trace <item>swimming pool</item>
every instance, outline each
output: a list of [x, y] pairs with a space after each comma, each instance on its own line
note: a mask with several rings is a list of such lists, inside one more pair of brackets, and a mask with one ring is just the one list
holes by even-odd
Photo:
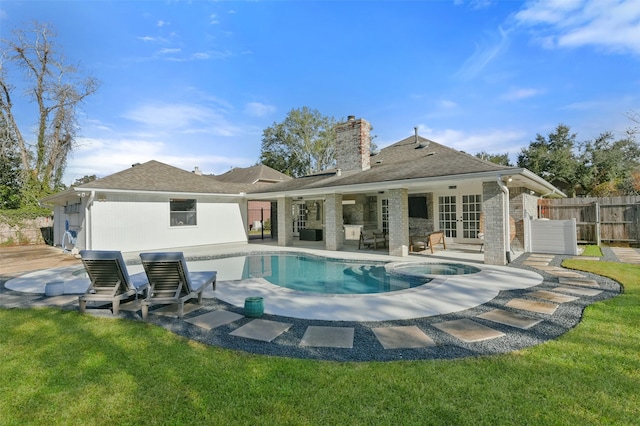
[[386, 262], [356, 262], [299, 254], [255, 254], [244, 256], [245, 260], [242, 279], [262, 278], [275, 285], [298, 291], [328, 294], [360, 294], [385, 293], [412, 288], [424, 285], [432, 281], [430, 277], [399, 275], [388, 272], [385, 267]]

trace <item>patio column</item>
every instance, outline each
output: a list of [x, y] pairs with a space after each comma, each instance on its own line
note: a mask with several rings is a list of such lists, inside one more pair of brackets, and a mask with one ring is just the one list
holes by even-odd
[[389, 190], [388, 205], [389, 221], [388, 225], [389, 239], [389, 255], [396, 256], [408, 256], [409, 238], [408, 203], [408, 190], [404, 188], [394, 189]]
[[291, 197], [279, 197], [277, 200], [277, 212], [278, 234], [278, 246], [292, 246], [293, 242], [292, 201]]
[[484, 216], [484, 263], [494, 265], [505, 265], [507, 247], [505, 241], [505, 220], [509, 220], [505, 215], [505, 208], [506, 196], [500, 188], [497, 182], [483, 182], [483, 202], [482, 209]]
[[327, 250], [332, 250], [334, 251], [342, 249], [344, 241], [342, 194], [327, 194], [324, 202], [325, 210], [325, 246]]

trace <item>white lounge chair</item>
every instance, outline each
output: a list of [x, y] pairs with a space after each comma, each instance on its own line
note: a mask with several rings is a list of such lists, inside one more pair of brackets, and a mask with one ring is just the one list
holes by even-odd
[[202, 300], [202, 293], [207, 285], [211, 284], [215, 291], [216, 271], [189, 273], [186, 261], [182, 252], [162, 252], [160, 253], [141, 253], [140, 257], [150, 285], [147, 296], [142, 302], [142, 318], [147, 320], [149, 307], [158, 304], [178, 304], [178, 317], [182, 318], [184, 314], [184, 303], [191, 299], [196, 298], [199, 305]]
[[81, 250], [79, 254], [91, 282], [85, 294], [79, 297], [79, 309], [81, 313], [85, 312], [88, 301], [111, 301], [114, 316], [118, 314], [121, 301], [132, 297], [136, 297], [149, 287], [144, 273], [129, 276], [124, 260], [120, 251], [105, 251]]

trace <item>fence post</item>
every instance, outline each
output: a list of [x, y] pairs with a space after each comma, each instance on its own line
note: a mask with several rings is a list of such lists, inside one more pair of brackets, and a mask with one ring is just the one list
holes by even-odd
[[595, 202], [595, 218], [596, 224], [595, 222], [596, 240], [596, 245], [599, 246], [601, 245], [601, 236], [600, 215], [600, 204], [597, 202]]

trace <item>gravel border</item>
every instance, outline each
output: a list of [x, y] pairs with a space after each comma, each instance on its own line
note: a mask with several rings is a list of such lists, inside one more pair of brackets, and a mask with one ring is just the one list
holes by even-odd
[[[551, 290], [559, 285], [558, 278], [540, 270], [521, 264], [529, 257], [525, 254], [514, 260], [508, 267], [526, 269], [539, 273], [544, 279], [542, 283], [532, 288], [504, 291], [491, 301], [471, 309], [444, 315], [406, 320], [370, 322], [327, 321], [309, 320], [264, 314], [263, 319], [293, 324], [290, 329], [270, 342], [264, 342], [228, 335], [232, 331], [253, 320], [253, 318], [243, 318], [230, 324], [207, 331], [180, 319], [151, 314], [148, 321], [189, 339], [209, 345], [256, 354], [282, 357], [347, 362], [407, 360], [448, 359], [483, 356], [507, 353], [537, 345], [560, 336], [578, 324], [586, 307], [593, 303], [611, 298], [621, 293], [622, 289], [618, 283], [610, 279], [585, 272], [580, 272], [598, 283], [603, 293], [593, 297], [583, 296], [572, 302], [560, 304], [554, 315], [540, 314], [513, 309], [504, 305], [514, 298], [537, 300], [524, 295], [529, 292], [539, 290]], [[433, 339], [435, 346], [415, 349], [383, 349], [371, 328], [415, 325]], [[299, 344], [308, 326], [354, 327], [354, 341], [353, 348], [304, 347]], [[505, 336], [480, 342], [467, 343], [437, 329], [433, 324], [470, 317], [477, 322], [502, 332]], [[519, 313], [544, 320], [527, 331], [475, 317], [496, 308]], [[13, 277], [1, 276], [0, 281], [0, 306], [8, 308], [28, 308], [31, 303], [45, 299], [42, 295], [28, 295], [5, 289], [4, 282]], [[243, 315], [243, 309], [215, 299], [203, 299], [203, 308], [185, 315], [185, 319], [201, 315], [210, 311], [223, 309]], [[121, 311], [119, 317], [135, 320], [141, 320], [139, 313]], [[603, 261], [619, 261], [611, 250], [605, 247]], [[574, 256], [555, 256], [549, 265], [560, 266], [563, 260]], [[62, 309], [77, 310], [77, 304], [67, 304]], [[114, 318], [106, 309], [104, 314], [98, 313], [93, 315]]]

